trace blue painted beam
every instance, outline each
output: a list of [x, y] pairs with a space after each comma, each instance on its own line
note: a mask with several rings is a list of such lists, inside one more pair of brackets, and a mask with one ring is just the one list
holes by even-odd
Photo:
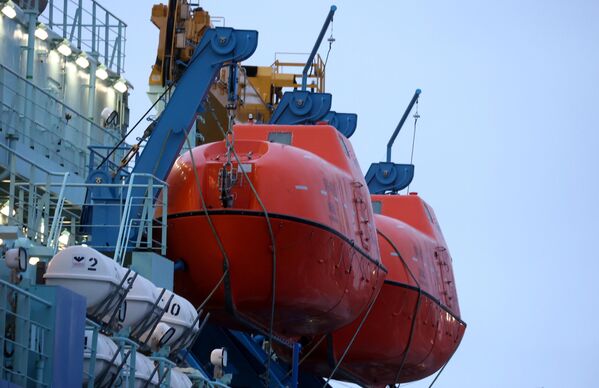
[[[207, 30], [196, 48], [186, 70], [180, 78], [168, 103], [163, 112], [156, 122], [142, 153], [138, 157], [132, 173], [150, 174], [162, 180], [166, 179], [180, 151], [205, 97], [220, 68], [226, 63], [235, 63], [249, 58], [257, 48], [258, 31], [238, 30], [220, 27]], [[93, 211], [88, 207], [84, 212], [91, 213], [92, 235], [92, 245], [98, 250], [115, 245], [119, 228], [107, 227], [120, 219], [120, 205], [124, 199], [120, 197], [120, 190], [106, 190], [100, 191], [91, 189], [91, 201], [101, 206], [94, 206]], [[121, 175], [112, 177], [102, 170], [95, 170], [88, 178], [89, 183], [120, 183]], [[155, 197], [158, 192], [146, 193], [145, 187], [133, 188], [133, 198]], [[139, 200], [131, 207], [131, 218], [140, 218], [143, 201]], [[138, 176], [133, 184], [147, 184], [149, 178]]]
[[421, 93], [421, 89], [416, 89], [416, 90], [413, 96], [400, 120], [389, 141], [387, 145], [387, 158], [386, 162], [391, 162], [391, 155], [392, 147], [395, 141], [395, 140], [413, 107], [418, 100]]
[[307, 86], [307, 75], [316, 54], [321, 43], [325, 33], [328, 28], [329, 24], [332, 22], [334, 14], [337, 8], [335, 5], [332, 5], [319, 34], [316, 41], [311, 53], [307, 61], [302, 73], [302, 91], [305, 91]]

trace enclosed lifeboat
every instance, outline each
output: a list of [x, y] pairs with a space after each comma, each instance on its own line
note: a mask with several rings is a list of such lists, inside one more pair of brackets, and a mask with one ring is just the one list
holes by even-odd
[[[438, 370], [450, 359], [462, 339], [466, 326], [461, 319], [449, 252], [433, 210], [417, 195], [372, 195], [380, 251], [383, 263], [388, 270], [384, 284], [370, 312], [365, 318], [364, 314], [350, 325], [334, 332], [318, 345], [303, 367], [311, 369], [324, 376], [328, 376], [341, 359], [353, 336], [357, 332], [354, 342], [334, 375], [336, 379], [346, 380], [366, 386], [381, 386], [418, 380], [426, 377]], [[304, 349], [310, 351], [310, 345]]]
[[386, 270], [381, 264], [369, 193], [350, 143], [330, 125], [293, 126], [248, 124], [234, 126], [234, 149], [240, 162], [229, 152], [225, 142], [210, 143], [193, 149], [192, 154], [184, 153], [177, 161], [168, 178], [168, 257], [172, 260], [185, 262], [185, 270], [175, 272], [175, 290], [197, 306], [203, 303], [216, 321], [222, 325], [235, 328], [242, 326], [267, 331], [271, 329], [271, 315], [274, 309], [273, 333], [282, 336], [310, 336], [331, 331], [348, 324], [358, 317], [382, 287]]

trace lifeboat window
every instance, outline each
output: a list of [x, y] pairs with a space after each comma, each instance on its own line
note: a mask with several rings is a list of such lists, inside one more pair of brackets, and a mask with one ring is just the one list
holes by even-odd
[[268, 135], [268, 141], [282, 144], [291, 145], [291, 140], [292, 136], [291, 132], [270, 132]]
[[380, 201], [372, 201], [372, 205], [373, 211], [375, 214], [381, 214], [382, 208], [382, 202]]

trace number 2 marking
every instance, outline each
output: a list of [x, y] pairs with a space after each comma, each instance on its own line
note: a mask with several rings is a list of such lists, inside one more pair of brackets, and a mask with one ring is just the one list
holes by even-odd
[[90, 257], [89, 259], [90, 265], [87, 269], [90, 271], [96, 271], [97, 269], [95, 268], [98, 263], [98, 260], [95, 258], [94, 257]]

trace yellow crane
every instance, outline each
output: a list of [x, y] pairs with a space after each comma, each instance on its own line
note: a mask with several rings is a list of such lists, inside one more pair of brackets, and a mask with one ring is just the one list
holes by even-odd
[[[153, 6], [151, 21], [160, 30], [156, 61], [150, 74], [148, 95], [154, 103], [171, 83], [176, 83], [193, 53], [194, 48], [208, 28], [212, 27], [211, 17], [207, 11], [200, 7], [194, 7], [186, 0], [169, 0], [168, 4], [157, 4]], [[237, 121], [246, 122], [252, 119], [258, 122], [268, 122], [283, 94], [284, 90], [300, 88], [301, 72], [306, 63], [292, 58], [302, 57], [295, 53], [276, 53], [274, 62], [269, 66], [257, 66], [241, 65], [239, 70], [238, 95], [240, 99], [236, 113]], [[226, 128], [227, 120], [226, 106], [227, 96], [228, 68], [224, 67], [211, 87], [206, 103], [206, 111], [198, 117], [196, 128], [196, 145], [221, 140], [222, 136], [220, 128]], [[325, 92], [325, 65], [321, 57], [317, 56], [312, 64], [308, 79], [308, 88], [317, 92]], [[156, 105], [159, 112], [163, 109], [163, 102]]]

